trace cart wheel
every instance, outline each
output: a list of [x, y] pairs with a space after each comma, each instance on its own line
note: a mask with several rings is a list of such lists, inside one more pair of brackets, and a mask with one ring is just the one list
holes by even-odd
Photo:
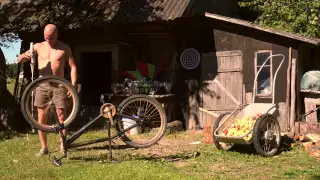
[[216, 120], [214, 124], [213, 131], [213, 140], [215, 145], [218, 150], [223, 150], [227, 151], [232, 149], [233, 148], [235, 144], [231, 143], [227, 143], [219, 142], [214, 134], [215, 130], [219, 127], [221, 120], [227, 115], [231, 113], [223, 113], [225, 114], [221, 114]]
[[281, 137], [280, 132], [280, 126], [278, 120], [273, 116], [269, 114], [265, 114], [265, 115], [260, 116], [255, 123], [253, 131], [253, 143], [256, 150], [259, 154], [263, 156], [268, 157], [275, 155], [278, 151], [280, 144]]

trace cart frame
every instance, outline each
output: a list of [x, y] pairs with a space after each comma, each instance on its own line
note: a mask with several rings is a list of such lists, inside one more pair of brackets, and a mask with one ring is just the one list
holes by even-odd
[[[252, 115], [257, 112], [256, 109], [259, 108], [259, 112], [262, 114], [269, 114], [273, 115], [274, 113], [277, 109], [275, 102], [275, 84], [277, 76], [278, 73], [286, 57], [282, 54], [273, 54], [275, 55], [270, 55], [264, 62], [257, 73], [254, 79], [253, 96], [253, 102], [249, 104], [245, 104], [237, 105], [239, 106], [226, 117], [227, 118], [222, 119], [223, 121], [219, 124], [218, 128], [214, 130], [214, 135], [219, 142], [227, 143], [244, 144], [251, 144], [252, 142], [252, 138], [248, 140], [245, 140], [245, 136], [246, 138], [253, 130], [253, 128], [242, 136], [227, 136], [221, 135], [221, 131], [222, 132], [228, 128], [229, 128], [230, 124], [234, 122], [236, 118], [242, 117], [247, 113]], [[272, 103], [255, 103], [256, 96], [257, 90], [256, 91], [257, 83], [257, 79], [262, 69], [269, 60], [273, 57], [277, 57], [279, 56], [283, 57], [282, 58], [281, 62], [276, 70], [272, 84]]]

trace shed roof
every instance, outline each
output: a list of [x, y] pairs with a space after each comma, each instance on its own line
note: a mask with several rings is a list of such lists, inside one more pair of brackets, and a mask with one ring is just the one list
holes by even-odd
[[320, 39], [316, 38], [312, 38], [295, 34], [277, 30], [260, 26], [251, 22], [246, 21], [238, 19], [227, 17], [219, 15], [206, 12], [204, 15], [206, 17], [218, 20], [235, 24], [246, 27], [255, 29], [266, 32], [278, 35], [296, 40], [304, 42], [315, 45], [320, 45]]

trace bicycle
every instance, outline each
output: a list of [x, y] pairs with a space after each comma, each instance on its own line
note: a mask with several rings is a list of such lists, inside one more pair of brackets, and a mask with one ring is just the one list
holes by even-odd
[[[111, 143], [114, 138], [119, 138], [127, 145], [134, 148], [148, 148], [159, 142], [164, 135], [167, 123], [167, 117], [164, 109], [156, 99], [144, 94], [133, 95], [123, 100], [116, 108], [113, 104], [105, 102], [104, 96], [102, 93], [100, 100], [102, 104], [100, 108], [100, 113], [96, 117], [92, 119], [68, 138], [61, 132], [65, 129], [74, 121], [78, 114], [80, 109], [79, 95], [77, 91], [67, 79], [54, 76], [46, 76], [44, 77], [40, 77], [29, 84], [23, 93], [21, 101], [21, 110], [24, 117], [31, 126], [38, 130], [46, 132], [54, 132], [58, 133], [62, 139], [63, 152], [63, 156], [58, 158], [54, 155], [53, 160], [54, 165], [61, 166], [62, 164], [61, 160], [67, 157], [67, 150], [73, 148], [108, 141], [109, 147], [109, 158], [111, 162], [115, 161], [112, 156], [112, 150]], [[83, 134], [97, 121], [102, 118], [106, 119], [108, 135], [107, 137], [77, 143], [73, 143]], [[54, 123], [53, 124], [37, 122], [37, 112], [34, 107], [37, 100], [38, 102], [37, 95], [46, 92], [45, 102], [41, 104], [45, 109], [47, 114], [50, 110], [54, 114], [54, 118], [47, 121]], [[59, 122], [56, 107], [61, 105], [61, 98], [65, 103], [64, 122]], [[111, 137], [111, 126], [115, 128], [116, 134]], [[136, 130], [136, 134], [128, 134], [127, 132], [132, 129]], [[142, 137], [142, 140], [137, 140]], [[145, 139], [150, 138], [149, 141]]]

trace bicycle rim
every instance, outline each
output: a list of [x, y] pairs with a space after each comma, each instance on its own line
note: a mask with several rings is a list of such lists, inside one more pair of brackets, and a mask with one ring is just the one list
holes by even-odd
[[[48, 76], [40, 78], [32, 82], [26, 89], [24, 93], [22, 98], [21, 105], [22, 112], [25, 118], [34, 128], [47, 132], [52, 132], [56, 130], [55, 127], [58, 123], [60, 119], [56, 117], [62, 117], [58, 113], [65, 115], [60, 121], [66, 127], [72, 123], [76, 116], [79, 110], [79, 98], [77, 93], [75, 89], [67, 80], [57, 77]], [[70, 94], [68, 97], [68, 93]]]
[[135, 117], [131, 119], [129, 118], [123, 118], [118, 122], [118, 126], [119, 130], [125, 129], [137, 123], [137, 126], [125, 132], [125, 134], [122, 139], [123, 139], [125, 143], [133, 147], [142, 148], [149, 147], [153, 145], [159, 141], [163, 137], [166, 126], [167, 121], [165, 112], [160, 103], [156, 99], [148, 97], [141, 95], [137, 95], [126, 99], [119, 105], [118, 112], [120, 115], [126, 115], [130, 117]]

